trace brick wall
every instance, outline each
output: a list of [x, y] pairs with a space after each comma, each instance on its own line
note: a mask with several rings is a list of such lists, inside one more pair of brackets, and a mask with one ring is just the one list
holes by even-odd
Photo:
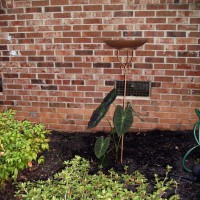
[[[200, 5], [198, 1], [188, 0], [34, 0], [0, 0], [0, 73], [3, 80], [3, 92], [0, 96], [1, 110], [11, 108], [17, 110], [17, 116], [20, 120], [25, 118], [35, 122], [44, 122], [49, 129], [72, 131], [88, 131], [86, 127], [91, 114], [108, 91], [113, 88], [114, 80], [123, 80], [123, 75], [116, 57], [115, 50], [105, 45], [102, 40], [111, 39], [126, 39], [147, 38], [148, 42], [134, 52], [134, 59], [128, 80], [143, 81], [152, 81], [151, 98], [129, 98], [136, 111], [140, 113], [145, 122], [139, 122], [136, 118], [133, 130], [140, 130], [160, 129], [181, 130], [191, 129], [198, 118], [193, 110], [200, 107]], [[99, 127], [94, 130], [109, 130], [106, 121], [102, 121]], [[11, 50], [17, 51], [17, 56], [11, 56]], [[116, 103], [122, 103], [122, 99], [118, 98]], [[112, 114], [113, 106], [108, 114]]]

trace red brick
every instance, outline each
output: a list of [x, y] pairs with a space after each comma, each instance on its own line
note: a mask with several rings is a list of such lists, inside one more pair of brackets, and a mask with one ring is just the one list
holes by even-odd
[[145, 62], [156, 63], [164, 63], [164, 58], [154, 57], [146, 57], [145, 60]]
[[97, 19], [94, 18], [92, 19], [84, 19], [84, 24], [101, 24], [102, 23], [102, 19], [95, 18]]
[[200, 32], [190, 32], [188, 36], [189, 37], [200, 37]]
[[17, 27], [2, 27], [1, 30], [1, 32], [17, 32]]
[[182, 64], [177, 64], [176, 68], [179, 69], [187, 69], [192, 70], [193, 68], [193, 66], [192, 65]]
[[84, 37], [101, 37], [101, 33], [100, 32], [96, 32], [93, 31], [89, 32], [83, 32], [82, 35]]
[[42, 1], [32, 1], [32, 5], [33, 7], [40, 6], [38, 7], [45, 6], [49, 5], [49, 1], [43, 0], [44, 1], [40, 0]]
[[84, 5], [83, 8], [84, 11], [99, 11], [103, 10], [102, 5]]
[[[69, 31], [71, 32], [63, 32], [63, 37], [81, 37], [81, 32]], [[70, 30], [69, 28], [68, 30]], [[62, 25], [62, 27], [63, 27], [63, 26]], [[62, 29], [61, 28], [61, 30], [62, 30]]]
[[187, 61], [187, 63], [191, 63], [195, 64], [200, 63], [200, 58], [188, 58]]
[[192, 51], [200, 51], [200, 45], [187, 45], [187, 50]]
[[[71, 30], [71, 26], [66, 26], [68, 25], [64, 26], [53, 26], [53, 30], [56, 31], [62, 31], [67, 30]], [[65, 33], [64, 31], [63, 35]], [[64, 37], [65, 37], [65, 36], [64, 35]]]
[[93, 86], [77, 86], [77, 90], [80, 91], [95, 91], [95, 87]]
[[4, 21], [15, 20], [15, 15], [1, 15], [0, 21]]
[[173, 77], [164, 77], [166, 76], [160, 77], [162, 76], [158, 77], [160, 76], [155, 76], [154, 79], [154, 81], [169, 82], [173, 82]]
[[186, 63], [186, 59], [184, 58], [167, 58], [167, 63]]
[[105, 11], [108, 10], [116, 10], [114, 11], [119, 10], [123, 10], [123, 5], [104, 5], [104, 9]]
[[10, 85], [7, 85], [7, 89], [15, 89], [13, 90], [18, 89], [23, 89], [22, 85], [13, 84], [15, 85], [11, 84], [8, 84]]
[[145, 44], [145, 50], [164, 50], [164, 45], [160, 44], [162, 45], [154, 44]]
[[44, 79], [42, 78], [49, 79], [54, 79], [55, 77], [55, 75], [53, 74], [38, 74], [38, 78], [40, 79], [40, 78]]
[[184, 96], [182, 94], [182, 101], [191, 101], [189, 102], [194, 101], [195, 101], [199, 102], [200, 100], [200, 96], [199, 95], [197, 96], [190, 96], [192, 95]]
[[81, 68], [91, 68], [92, 64], [90, 63], [84, 63], [76, 62], [78, 63], [74, 63], [74, 67]]
[[54, 38], [54, 43], [71, 43], [72, 39], [70, 38]]
[[[74, 53], [70, 50], [56, 50], [55, 53], [56, 56], [68, 56], [73, 54]], [[52, 55], [53, 55], [53, 54], [52, 53]]]
[[44, 57], [28, 57], [28, 61], [44, 61]]
[[133, 11], [115, 11], [114, 13], [114, 17], [132, 17], [133, 15]]
[[69, 4], [69, 0], [50, 0], [51, 5], [68, 5]]
[[43, 33], [28, 33], [26, 34], [27, 38], [38, 38], [43, 37]]
[[72, 80], [72, 85], [84, 85], [84, 81], [82, 80]]
[[184, 83], [183, 86], [183, 88], [188, 88], [195, 89], [199, 89], [199, 84], [188, 83]]
[[[143, 18], [125, 18], [125, 23], [128, 24], [138, 24], [136, 23], [140, 24], [144, 24], [145, 23], [145, 19]], [[126, 28], [125, 27], [125, 29], [126, 29]], [[122, 30], [123, 30], [123, 29], [122, 28]]]
[[67, 5], [69, 6], [64, 6], [64, 11], [71, 11], [69, 12], [74, 11], [82, 11], [82, 7], [79, 5], [80, 6], [76, 5], [75, 6], [73, 5]]
[[156, 16], [161, 17], [167, 17], [165, 16], [169, 17], [173, 17], [172, 16], [176, 17], [176, 11], [157, 11], [156, 14]]
[[78, 68], [70, 69], [71, 68], [67, 69], [66, 67], [65, 72], [66, 73], [80, 73], [81, 74], [82, 73], [82, 69]]
[[80, 57], [64, 57], [64, 61], [67, 62], [81, 62], [82, 60], [82, 58]]
[[56, 18], [70, 18], [71, 16], [71, 14], [69, 13], [54, 13], [53, 17]]
[[22, 100], [21, 96], [16, 96], [18, 95], [11, 96], [7, 95], [6, 98], [6, 100], [13, 100], [11, 101], [18, 100]]
[[164, 37], [164, 32], [162, 31], [145, 31], [144, 34], [145, 37]]
[[8, 26], [8, 22], [6, 21], [0, 21], [0, 25], [1, 27], [6, 26]]
[[147, 10], [166, 10], [167, 8], [167, 4], [147, 4]]
[[42, 11], [41, 7], [35, 8], [33, 7], [29, 7], [31, 8], [26, 8], [25, 11], [27, 13], [41, 13]]
[[176, 52], [174, 51], [157, 51], [156, 54], [156, 56], [161, 56], [164, 57], [162, 56], [171, 57], [176, 57]]
[[[176, 25], [172, 24], [173, 25], [167, 24], [160, 24], [156, 25], [156, 30], [176, 30]], [[179, 28], [179, 30], [180, 30], [180, 29]]]
[[74, 38], [73, 41], [75, 43], [91, 43], [91, 38]]
[[[61, 12], [61, 7], [57, 6], [59, 7], [45, 7], [45, 12]], [[59, 2], [58, 0], [57, 2]]]
[[80, 30], [90, 30], [90, 27], [92, 26], [88, 25], [74, 25], [73, 28], [73, 30], [77, 30], [75, 31]]
[[143, 17], [141, 16], [146, 17], [151, 16], [151, 17], [155, 16], [155, 11], [135, 11], [135, 17]]
[[75, 102], [80, 103], [87, 103], [85, 104], [89, 103], [93, 103], [93, 98], [77, 98], [76, 97]]
[[139, 50], [135, 52], [136, 56], [155, 56], [155, 52], [153, 51], [139, 51]]
[[165, 74], [168, 76], [184, 76], [184, 71], [180, 71], [170, 70], [165, 70]]
[[44, 107], [48, 107], [48, 103], [40, 102], [32, 102], [32, 107], [42, 107], [40, 108]]
[[91, 50], [76, 50], [75, 53], [75, 55], [93, 55], [93, 51]]
[[111, 31], [104, 31], [102, 36], [105, 37], [112, 37], [112, 36], [116, 37], [120, 37], [121, 33], [118, 31], [119, 32]]
[[16, 14], [21, 13], [19, 14], [24, 13], [24, 9], [22, 8], [14, 8], [10, 9], [7, 9], [7, 13], [11, 14], [9, 13], [13, 14], [11, 13]]
[[34, 28], [32, 27], [19, 27], [18, 30], [18, 32], [33, 32], [34, 30]]
[[193, 44], [197, 44], [197, 39], [195, 38], [177, 38], [177, 44], [191, 44], [189, 45]]
[[166, 18], [147, 18], [146, 21], [146, 23], [157, 23], [155, 24], [160, 23], [166, 23]]
[[187, 71], [186, 74], [186, 76], [200, 76], [200, 71]]
[[190, 94], [190, 90], [188, 89], [172, 89], [171, 92], [171, 94], [182, 94], [180, 95], [185, 94]]
[[189, 8], [189, 4], [169, 4], [169, 9], [182, 10], [188, 10]]
[[191, 30], [198, 31], [198, 25], [178, 25], [178, 30], [188, 31]]

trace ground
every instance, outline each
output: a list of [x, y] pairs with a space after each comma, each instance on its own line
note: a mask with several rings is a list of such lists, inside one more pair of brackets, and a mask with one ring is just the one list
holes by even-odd
[[[182, 165], [182, 158], [188, 150], [197, 145], [193, 136], [193, 131], [160, 131], [156, 130], [151, 132], [139, 133], [141, 132], [133, 133], [128, 133], [125, 135], [124, 146], [124, 161], [123, 165], [127, 165], [130, 173], [136, 170], [138, 170], [147, 177], [150, 182], [154, 179], [154, 174], [158, 174], [160, 176], [164, 176], [167, 165], [171, 165], [172, 169], [170, 176], [178, 181], [178, 186], [177, 193], [180, 194], [182, 200], [200, 200], [200, 182], [185, 179], [185, 178], [192, 179], [193, 175], [184, 171]], [[34, 164], [32, 168], [24, 170], [20, 173], [19, 180], [31, 180], [46, 179], [64, 168], [63, 161], [71, 159], [76, 155], [79, 155], [90, 160], [92, 162], [96, 161], [94, 154], [94, 141], [101, 135], [106, 135], [103, 133], [68, 133], [52, 131], [50, 138], [50, 150], [43, 152], [45, 159], [45, 163], [39, 166]], [[0, 200], [15, 200], [13, 196], [15, 188], [10, 184], [8, 184], [4, 192], [0, 192]], [[186, 161], [188, 167], [199, 162], [200, 156], [200, 149], [198, 149], [190, 155]], [[118, 164], [113, 165], [112, 161], [107, 167], [113, 167], [119, 171], [122, 166]]]

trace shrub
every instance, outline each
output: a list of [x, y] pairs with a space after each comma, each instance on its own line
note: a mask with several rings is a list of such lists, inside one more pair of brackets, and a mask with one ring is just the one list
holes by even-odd
[[[166, 190], [176, 187], [176, 182], [172, 180], [168, 180], [168, 173], [171, 168], [167, 168], [166, 176], [163, 181], [156, 176], [156, 182], [154, 190], [151, 194], [147, 192], [148, 185], [147, 181], [143, 175], [137, 171], [131, 175], [126, 174], [128, 173], [120, 174], [116, 173], [114, 170], [110, 170], [108, 174], [104, 174], [100, 169], [98, 173], [94, 174], [89, 173], [90, 166], [89, 161], [77, 156], [70, 161], [65, 161], [66, 168], [62, 172], [55, 174], [54, 178], [43, 181], [19, 183], [17, 185], [18, 190], [15, 196], [21, 199], [26, 200], [80, 200], [102, 200], [160, 200], [164, 200], [164, 194]], [[177, 200], [179, 199], [178, 195], [174, 195], [169, 198], [171, 200]], [[127, 188], [132, 188], [131, 190]]]
[[27, 167], [32, 165], [32, 161], [37, 161], [40, 165], [44, 160], [43, 156], [38, 157], [38, 155], [41, 151], [49, 148], [48, 141], [45, 136], [49, 133], [42, 124], [38, 124], [32, 125], [28, 120], [20, 121], [14, 119], [15, 115], [15, 110], [8, 110], [0, 113], [0, 183], [3, 187], [3, 183], [11, 177], [16, 180], [19, 171]]

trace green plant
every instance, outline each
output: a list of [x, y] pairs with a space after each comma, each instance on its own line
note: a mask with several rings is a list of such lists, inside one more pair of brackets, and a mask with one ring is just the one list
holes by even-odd
[[[19, 183], [16, 185], [18, 189], [15, 196], [21, 199], [26, 200], [76, 200], [80, 199], [89, 200], [152, 200], [164, 200], [163, 195], [166, 190], [176, 187], [176, 182], [167, 178], [168, 171], [164, 180], [157, 178], [155, 187], [152, 193], [147, 193], [148, 184], [147, 180], [141, 173], [137, 171], [131, 175], [126, 174], [119, 174], [111, 169], [106, 175], [100, 170], [98, 173], [94, 174], [89, 173], [90, 165], [89, 161], [77, 156], [70, 161], [65, 162], [66, 167], [63, 171], [54, 175], [54, 178], [51, 178], [45, 181], [42, 181]], [[180, 198], [176, 194], [167, 199], [173, 200], [177, 200]], [[133, 190], [127, 189], [129, 188], [133, 188]]]
[[37, 161], [40, 165], [44, 160], [43, 156], [38, 157], [38, 155], [41, 151], [49, 148], [48, 141], [45, 136], [49, 133], [42, 124], [38, 124], [32, 125], [28, 120], [20, 121], [15, 119], [15, 110], [8, 110], [0, 113], [0, 185], [3, 186], [3, 183], [11, 177], [16, 180], [19, 171], [27, 167], [31, 167], [33, 161]]
[[[126, 108], [124, 109], [121, 105], [117, 105], [115, 109], [113, 120], [113, 124], [107, 119], [108, 122], [111, 129], [110, 134], [111, 135], [105, 138], [102, 136], [98, 138], [95, 144], [95, 153], [96, 157], [102, 160], [104, 160], [106, 152], [108, 152], [109, 147], [111, 139], [111, 137], [114, 144], [115, 154], [115, 159], [118, 163], [118, 154], [120, 146], [121, 139], [123, 135], [127, 132], [132, 125], [133, 123], [133, 117], [135, 116], [139, 117], [138, 115], [133, 109], [130, 103], [128, 101]], [[117, 90], [114, 88], [109, 92], [103, 100], [101, 104], [94, 110], [92, 115], [88, 124], [88, 129], [96, 127], [99, 123], [106, 115], [109, 109], [111, 104], [113, 103], [117, 96]]]

